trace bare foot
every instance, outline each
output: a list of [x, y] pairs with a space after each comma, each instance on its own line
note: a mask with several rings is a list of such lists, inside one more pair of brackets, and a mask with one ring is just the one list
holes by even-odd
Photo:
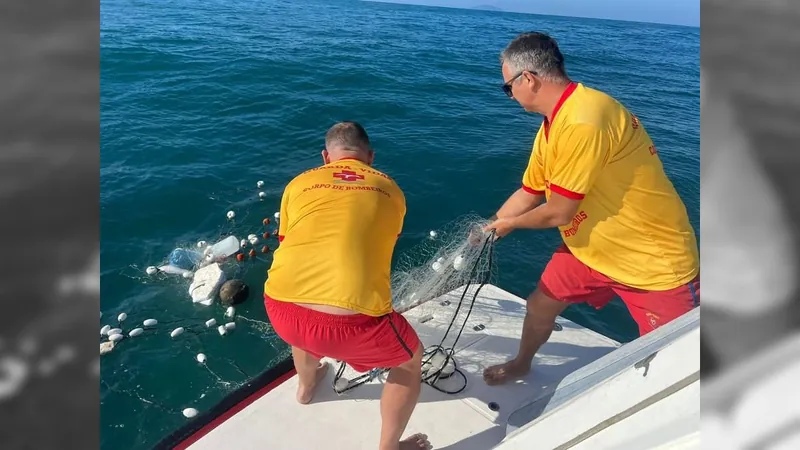
[[492, 366], [484, 370], [483, 377], [487, 385], [498, 385], [503, 384], [511, 379], [516, 379], [527, 375], [530, 371], [530, 364], [520, 364], [513, 360], [503, 364]]
[[400, 440], [399, 450], [430, 450], [433, 448], [427, 438], [427, 435], [419, 433], [417, 433], [401, 441]]
[[313, 385], [305, 387], [301, 385], [298, 388], [296, 396], [297, 401], [301, 404], [307, 404], [311, 402], [315, 389], [318, 384], [325, 376], [328, 370], [329, 363], [323, 362], [316, 368], [316, 376]]

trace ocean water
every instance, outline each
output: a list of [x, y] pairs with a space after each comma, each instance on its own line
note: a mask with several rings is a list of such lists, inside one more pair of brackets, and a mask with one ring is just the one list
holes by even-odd
[[[396, 253], [400, 254], [427, 238], [428, 233], [468, 213], [490, 216], [519, 185], [541, 117], [527, 113], [502, 93], [498, 53], [521, 31], [542, 30], [558, 37], [572, 78], [612, 94], [637, 114], [655, 141], [671, 179], [684, 199], [695, 228], [699, 230], [699, 28], [334, 0], [131, 1], [103, 0], [101, 7], [101, 324], [115, 324], [117, 313], [127, 312], [126, 331], [152, 316], [162, 323], [142, 336], [125, 340], [101, 360], [101, 448], [146, 449], [187, 421], [179, 412], [189, 406], [205, 411], [233, 389], [286, 356], [287, 348], [270, 330], [260, 298], [271, 254], [227, 267], [229, 275], [244, 279], [251, 287], [251, 298], [238, 309], [237, 330], [224, 338], [202, 324], [211, 316], [223, 322], [223, 307], [192, 306], [187, 291], [189, 280], [149, 278], [143, 268], [160, 264], [173, 248], [216, 239], [232, 232], [241, 238], [265, 231], [261, 220], [277, 211], [283, 186], [296, 174], [319, 163], [325, 129], [338, 120], [356, 120], [364, 124], [376, 148], [376, 167], [392, 175], [407, 194], [408, 216]], [[498, 286], [524, 297], [532, 290], [559, 238], [557, 231], [517, 231], [497, 245]], [[622, 304], [616, 301], [601, 311], [579, 306], [568, 309], [566, 317], [623, 342], [636, 338], [636, 327]], [[259, 202], [255, 181], [264, 179], [266, 198]], [[206, 368], [194, 360], [198, 351], [209, 355]], [[179, 325], [188, 331], [172, 340], [168, 332]], [[235, 221], [225, 219], [227, 210], [237, 211]]]

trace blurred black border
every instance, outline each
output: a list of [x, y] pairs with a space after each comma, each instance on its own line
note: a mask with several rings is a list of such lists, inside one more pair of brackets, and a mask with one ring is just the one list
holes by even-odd
[[[85, 274], [99, 251], [99, 44], [99, 2], [94, 0], [63, 1], [7, 0], [0, 2], [0, 176], [1, 246], [4, 256], [0, 265], [0, 297], [4, 303], [0, 320], [0, 359], [24, 360], [31, 370], [15, 396], [0, 399], [0, 448], [5, 450], [38, 449], [99, 449], [99, 408], [97, 332], [99, 295], [91, 290], [67, 295], [59, 292], [59, 281], [63, 276]], [[72, 352], [51, 375], [45, 367], [59, 348]], [[38, 343], [24, 351], [25, 340]], [[0, 371], [0, 382], [9, 374]]]

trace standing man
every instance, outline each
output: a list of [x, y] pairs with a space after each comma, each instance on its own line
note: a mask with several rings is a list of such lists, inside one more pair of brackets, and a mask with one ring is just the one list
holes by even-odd
[[293, 359], [299, 379], [297, 401], [302, 404], [310, 403], [317, 384], [325, 377], [328, 366], [320, 362], [323, 356], [345, 361], [358, 372], [365, 372], [377, 368], [391, 368], [383, 390], [380, 407], [382, 422], [379, 450], [415, 450], [431, 448], [426, 435], [419, 434], [400, 440], [418, 400], [421, 388], [421, 360], [423, 347], [415, 331], [402, 315], [393, 311], [390, 286], [391, 261], [397, 238], [401, 231], [406, 211], [404, 194], [391, 178], [371, 167], [374, 156], [366, 131], [356, 122], [343, 122], [333, 126], [327, 133], [322, 154], [324, 165], [304, 172], [289, 183], [282, 195], [279, 230], [280, 247], [276, 250], [265, 286], [265, 307], [275, 332], [292, 347]]
[[551, 258], [535, 291], [529, 296], [519, 352], [512, 361], [485, 369], [484, 378], [488, 384], [499, 384], [528, 373], [536, 352], [549, 338], [556, 318], [571, 303], [587, 303], [599, 309], [609, 303], [616, 294], [622, 298], [643, 335], [687, 312], [699, 304], [699, 260], [696, 238], [683, 203], [665, 173], [656, 148], [638, 118], [609, 95], [570, 80], [565, 70], [564, 59], [555, 40], [543, 33], [525, 33], [514, 39], [502, 53], [503, 91], [528, 111], [544, 115], [521, 186], [502, 206], [485, 230], [495, 230], [499, 238], [516, 229], [559, 228], [564, 242]]

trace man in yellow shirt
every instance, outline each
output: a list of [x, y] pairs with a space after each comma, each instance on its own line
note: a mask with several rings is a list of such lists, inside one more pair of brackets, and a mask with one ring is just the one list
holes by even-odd
[[699, 305], [699, 258], [696, 238], [683, 203], [664, 171], [658, 152], [639, 119], [609, 95], [570, 80], [564, 67], [564, 59], [554, 39], [542, 33], [525, 33], [514, 39], [502, 53], [503, 91], [528, 111], [544, 115], [520, 188], [502, 206], [486, 230], [494, 229], [500, 238], [517, 229], [538, 229], [558, 227], [565, 242], [555, 253], [543, 273], [536, 289], [529, 297], [519, 353], [512, 361], [485, 369], [484, 378], [488, 384], [499, 384], [528, 373], [535, 354], [551, 334], [556, 317], [571, 303], [587, 303], [597, 308], [603, 307], [617, 295], [623, 300], [643, 335]]
[[415, 331], [403, 316], [393, 310], [390, 285], [390, 268], [396, 240], [402, 229], [406, 208], [404, 194], [391, 177], [371, 167], [374, 156], [366, 131], [356, 122], [343, 122], [333, 126], [327, 134], [322, 154], [324, 165], [307, 171], [294, 178], [285, 189], [281, 201], [279, 231], [280, 246], [275, 253], [265, 286], [265, 307], [275, 332], [292, 347], [293, 358], [299, 381], [297, 400], [303, 404], [310, 403], [315, 388], [327, 372], [327, 365], [320, 362], [323, 356], [346, 362], [357, 371], [364, 372], [377, 368], [390, 368], [381, 401], [382, 424], [380, 450], [430, 448], [426, 435], [419, 434], [400, 440], [417, 402], [421, 388], [421, 360], [423, 347]]

